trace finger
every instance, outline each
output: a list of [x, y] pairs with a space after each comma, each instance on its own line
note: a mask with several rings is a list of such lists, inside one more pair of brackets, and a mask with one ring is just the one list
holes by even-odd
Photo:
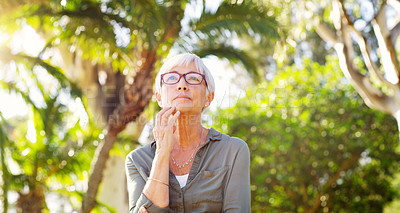
[[157, 113], [156, 118], [156, 123], [159, 124], [161, 123], [161, 119], [163, 115], [165, 112], [166, 111], [170, 108], [168, 107], [161, 109], [160, 112]]
[[166, 112], [162, 115], [167, 117], [172, 114], [176, 107], [174, 106], [172, 107], [166, 111], [164, 111]]
[[164, 108], [157, 113], [156, 118], [156, 125], [161, 125], [161, 120], [163, 116], [163, 115], [166, 111], [170, 109], [170, 107], [166, 107]]
[[164, 113], [161, 120], [161, 125], [166, 125], [170, 122], [168, 122], [170, 117], [172, 114], [172, 113], [175, 109], [175, 107], [172, 107]]
[[140, 210], [140, 213], [147, 213], [147, 210], [143, 207], [142, 207], [138, 210]]
[[153, 132], [153, 136], [156, 141], [159, 140], [158, 135], [158, 133], [154, 127], [152, 131]]
[[174, 125], [180, 114], [180, 111], [177, 111], [173, 116], [169, 117], [168, 122], [169, 125]]
[[[179, 114], [177, 111], [173, 116], [172, 111], [171, 113], [168, 117], [167, 121], [166, 121], [167, 123], [165, 124], [169, 125], [174, 124], [176, 120], [176, 118], [180, 115], [180, 111]], [[164, 117], [166, 117], [165, 115]]]

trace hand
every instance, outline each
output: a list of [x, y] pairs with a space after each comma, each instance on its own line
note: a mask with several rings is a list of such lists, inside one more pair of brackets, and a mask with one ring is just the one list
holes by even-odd
[[142, 206], [139, 210], [140, 213], [148, 213], [148, 211], [143, 207]]
[[167, 107], [163, 109], [156, 115], [156, 121], [155, 126], [153, 129], [153, 134], [157, 144], [157, 151], [164, 150], [169, 153], [171, 153], [173, 146], [173, 141], [174, 125], [180, 114], [179, 110], [173, 115], [172, 116], [173, 111], [174, 113], [175, 107]]

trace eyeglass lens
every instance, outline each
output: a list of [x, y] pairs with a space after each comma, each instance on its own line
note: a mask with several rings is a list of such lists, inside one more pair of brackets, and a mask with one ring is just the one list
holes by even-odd
[[[187, 83], [197, 85], [195, 84], [199, 84], [202, 82], [203, 78], [200, 74], [194, 73], [188, 73], [184, 75], [184, 77]], [[173, 84], [178, 83], [180, 78], [180, 74], [176, 73], [168, 73], [164, 75], [163, 74], [163, 79], [164, 83], [169, 84]]]

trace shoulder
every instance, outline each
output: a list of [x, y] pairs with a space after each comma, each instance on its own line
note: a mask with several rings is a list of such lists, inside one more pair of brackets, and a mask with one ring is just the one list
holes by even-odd
[[212, 147], [210, 152], [210, 156], [216, 157], [220, 163], [225, 165], [229, 165], [242, 168], [248, 168], [249, 166], [250, 153], [249, 148], [246, 142], [239, 138], [218, 132], [214, 130], [213, 131], [212, 137], [215, 141], [212, 142]]
[[242, 150], [248, 152], [249, 150], [247, 143], [241, 139], [237, 137], [228, 135], [223, 133], [221, 133], [213, 129], [214, 133], [214, 135], [219, 135], [219, 141], [220, 142], [216, 143], [225, 148], [229, 148], [231, 150], [235, 150], [240, 151]]
[[152, 160], [152, 159], [154, 156], [154, 152], [152, 149], [151, 144], [153, 143], [148, 143], [150, 144], [147, 144], [138, 148], [137, 148], [129, 153], [126, 157], [126, 163], [133, 162], [138, 162]]

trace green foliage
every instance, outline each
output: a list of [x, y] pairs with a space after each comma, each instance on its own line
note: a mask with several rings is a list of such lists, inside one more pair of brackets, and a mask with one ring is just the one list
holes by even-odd
[[395, 121], [389, 116], [369, 109], [340, 73], [336, 60], [331, 59], [323, 66], [305, 59], [301, 68], [293, 66], [279, 72], [272, 81], [260, 83], [256, 88], [248, 90], [246, 96], [238, 101], [237, 105], [214, 114], [216, 128], [228, 134], [240, 137], [248, 143], [251, 155], [251, 172], [252, 208], [254, 212], [334, 212], [382, 212], [384, 204], [392, 200], [396, 194], [390, 183], [391, 178], [398, 167], [400, 156], [395, 150], [398, 145], [398, 134]]
[[5, 124], [4, 120], [5, 120], [0, 111], [0, 123], [2, 128], [0, 128], [0, 148], [1, 178], [2, 188], [0, 198], [3, 204], [3, 211], [7, 213], [8, 207], [8, 196], [7, 196], [9, 189], [8, 187], [10, 178], [10, 172], [7, 166], [5, 159], [6, 146], [9, 144], [9, 139], [7, 135], [7, 133], [4, 128]]
[[[75, 192], [79, 186], [83, 191], [82, 186], [76, 185], [79, 181], [87, 181], [87, 179], [91, 156], [94, 154], [95, 142], [101, 132], [89, 119], [85, 111], [85, 107], [81, 101], [82, 93], [75, 85], [68, 80], [60, 70], [37, 58], [20, 55], [15, 55], [10, 63], [17, 63], [16, 69], [4, 70], [6, 76], [15, 76], [10, 78], [0, 79], [0, 85], [3, 91], [22, 97], [30, 108], [28, 116], [22, 117], [15, 117], [8, 120], [1, 116], [0, 123], [0, 136], [1, 142], [0, 147], [3, 187], [3, 192], [13, 191], [25, 194], [27, 190], [32, 191], [38, 188], [44, 189], [44, 193], [51, 192], [56, 192], [68, 199], [78, 196]], [[3, 201], [7, 203], [7, 193], [1, 195]], [[73, 207], [78, 208], [79, 206], [70, 203]], [[14, 203], [11, 207], [15, 208]]]

